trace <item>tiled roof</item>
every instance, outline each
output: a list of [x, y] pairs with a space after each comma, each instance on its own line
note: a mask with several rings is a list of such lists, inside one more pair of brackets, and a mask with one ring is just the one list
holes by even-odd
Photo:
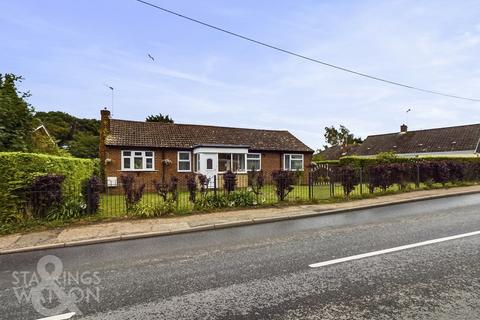
[[333, 146], [319, 152], [318, 154], [322, 159], [327, 160], [338, 160], [340, 157], [356, 155], [356, 151], [360, 146], [360, 144], [354, 144], [356, 145], [338, 146]]
[[201, 125], [179, 124], [173, 124], [153, 122], [145, 122], [110, 119], [110, 133], [106, 139], [106, 145], [114, 146], [176, 148], [182, 148], [189, 149], [199, 145], [241, 145], [248, 146], [252, 150], [306, 152], [314, 152], [288, 131], [266, 130]]
[[392, 151], [399, 154], [418, 153], [449, 152], [456, 151], [472, 151], [477, 149], [480, 136], [480, 124], [474, 124], [472, 125], [466, 125], [431, 129], [411, 131], [404, 133], [395, 133], [375, 135], [368, 136], [355, 152], [359, 155], [373, 155], [382, 152]]

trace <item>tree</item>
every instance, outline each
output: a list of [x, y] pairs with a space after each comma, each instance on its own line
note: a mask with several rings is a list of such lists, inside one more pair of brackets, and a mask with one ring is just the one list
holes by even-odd
[[11, 74], [0, 74], [0, 151], [29, 151], [31, 143], [32, 130], [33, 108], [24, 100], [31, 95], [27, 92], [22, 94], [16, 87], [15, 82], [22, 82], [22, 77]]
[[[326, 141], [330, 146], [349, 145], [353, 144], [362, 143], [362, 139], [359, 137], [355, 137], [353, 133], [351, 133], [349, 129], [342, 125], [338, 129], [333, 126], [329, 127], [325, 127], [325, 132], [324, 136]], [[329, 146], [325, 146], [326, 149]]]
[[151, 115], [146, 118], [146, 122], [153, 122], [170, 123], [174, 123], [174, 120], [167, 115], [164, 115], [160, 113], [161, 114], [155, 115]]
[[72, 155], [76, 157], [87, 158], [94, 158], [98, 157], [99, 129], [100, 120], [78, 118], [67, 113], [58, 111], [52, 111], [48, 112], [37, 112], [35, 115], [47, 129], [52, 137], [56, 140], [60, 148], [68, 151]]

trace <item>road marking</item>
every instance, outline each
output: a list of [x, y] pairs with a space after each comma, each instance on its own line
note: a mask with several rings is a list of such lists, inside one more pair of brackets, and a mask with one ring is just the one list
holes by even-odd
[[474, 232], [466, 233], [452, 236], [435, 239], [416, 243], [407, 245], [400, 246], [382, 250], [361, 254], [351, 256], [332, 260], [316, 263], [310, 264], [309, 267], [314, 268], [322, 267], [326, 266], [345, 262], [355, 260], [376, 256], [399, 251], [433, 244], [463, 238], [478, 235], [480, 235], [480, 231], [476, 231]]
[[70, 312], [72, 313], [67, 313], [54, 316], [44, 318], [36, 319], [39, 320], [60, 320], [69, 319], [76, 314], [74, 313], [76, 312]]

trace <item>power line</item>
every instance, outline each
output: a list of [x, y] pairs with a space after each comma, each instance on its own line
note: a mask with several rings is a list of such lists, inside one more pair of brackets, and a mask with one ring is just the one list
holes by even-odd
[[470, 98], [441, 92], [422, 88], [378, 77], [336, 65], [321, 61], [317, 59], [305, 56], [301, 54], [272, 45], [225, 29], [213, 25], [190, 17], [143, 0], [135, 0], [135, 1], [162, 11], [204, 26], [227, 34], [268, 48], [287, 54], [306, 60], [339, 70], [385, 83], [402, 87], [427, 93], [453, 98], [477, 102], [480, 102], [480, 99], [476, 98]]

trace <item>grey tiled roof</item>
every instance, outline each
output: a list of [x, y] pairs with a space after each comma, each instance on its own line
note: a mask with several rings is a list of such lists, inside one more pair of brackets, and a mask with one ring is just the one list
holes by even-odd
[[173, 124], [153, 122], [145, 122], [110, 119], [110, 133], [106, 139], [106, 145], [115, 146], [174, 148], [189, 149], [199, 145], [239, 145], [248, 146], [252, 150], [306, 152], [314, 152], [312, 150], [289, 132], [285, 131], [252, 129], [226, 127], [202, 125], [178, 124]]
[[431, 129], [411, 131], [404, 133], [395, 133], [375, 135], [368, 136], [365, 140], [355, 151], [359, 155], [373, 155], [382, 152], [392, 151], [399, 154], [418, 153], [449, 152], [456, 151], [472, 151], [477, 149], [480, 136], [480, 124], [475, 124], [471, 125], [466, 125]]

